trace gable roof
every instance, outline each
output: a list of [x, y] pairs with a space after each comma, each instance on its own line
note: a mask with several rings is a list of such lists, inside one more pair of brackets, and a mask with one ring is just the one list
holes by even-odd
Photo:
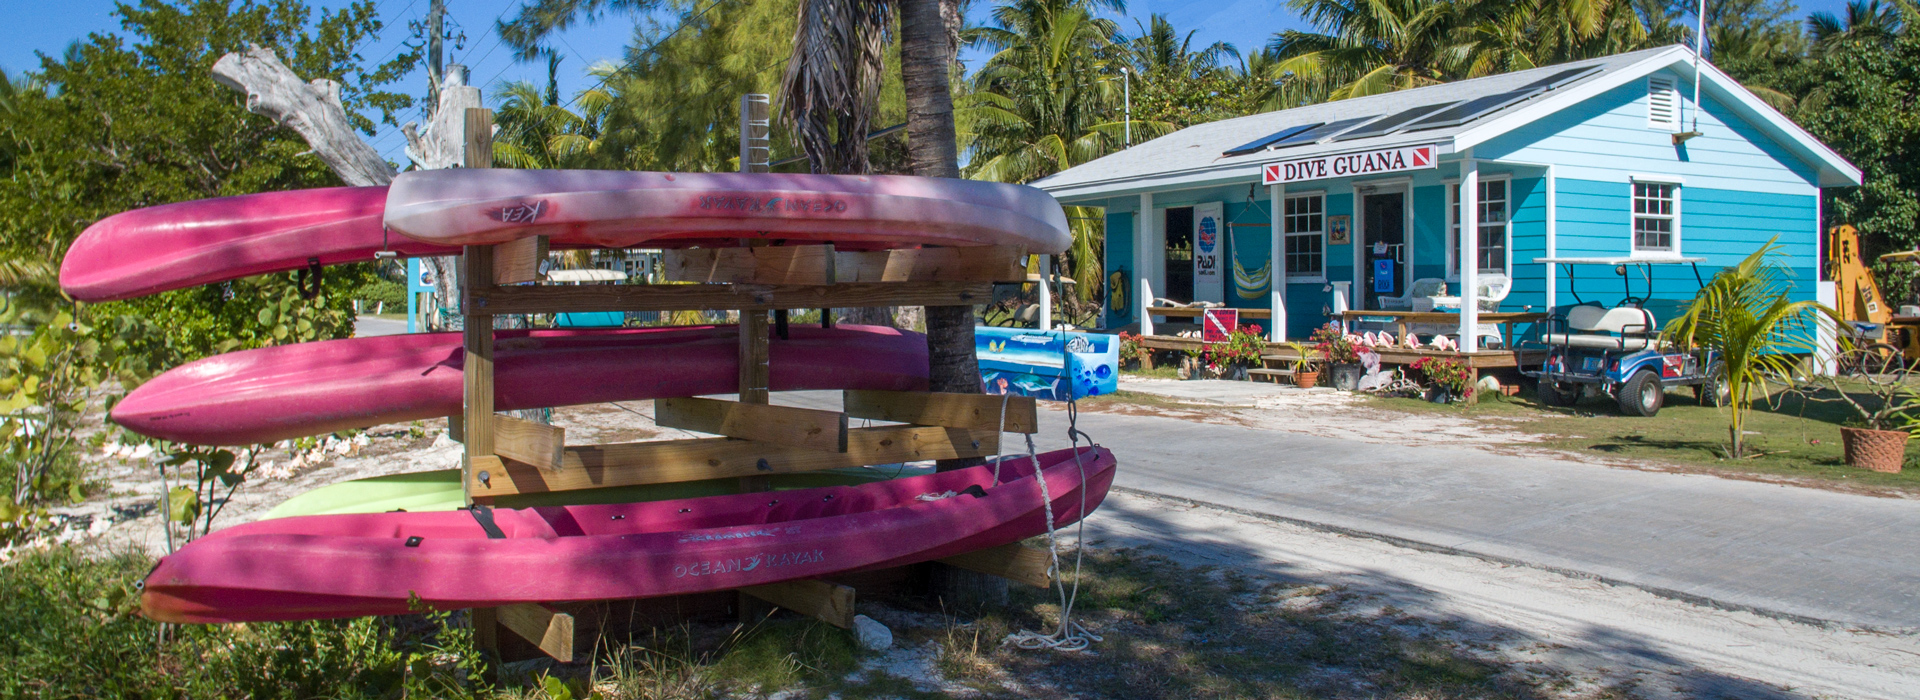
[[[1330, 154], [1438, 143], [1443, 154], [1464, 150], [1654, 72], [1670, 68], [1689, 78], [1694, 75], [1691, 48], [1676, 45], [1425, 87], [1337, 101], [1195, 125], [1029, 183], [1064, 200], [1086, 200], [1156, 191], [1242, 183], [1260, 177], [1261, 164]], [[1235, 156], [1222, 155], [1229, 150], [1293, 126], [1397, 114], [1417, 107], [1447, 104], [1508, 93], [1564, 71], [1590, 67], [1595, 71], [1454, 126], [1289, 147], [1282, 151], [1262, 150]], [[1861, 181], [1859, 169], [1711, 65], [1702, 64], [1703, 89], [1818, 169], [1820, 186], [1856, 185]]]

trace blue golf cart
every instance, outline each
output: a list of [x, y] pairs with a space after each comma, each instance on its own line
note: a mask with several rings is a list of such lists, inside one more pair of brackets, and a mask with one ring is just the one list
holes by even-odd
[[[1663, 405], [1667, 388], [1691, 386], [1700, 405], [1724, 406], [1728, 400], [1724, 366], [1712, 351], [1679, 349], [1661, 341], [1661, 324], [1684, 313], [1687, 302], [1648, 298], [1652, 291], [1652, 265], [1691, 264], [1696, 280], [1704, 287], [1697, 265], [1700, 258], [1648, 259], [1644, 258], [1540, 257], [1534, 262], [1560, 265], [1576, 304], [1556, 308], [1535, 338], [1522, 344], [1521, 350], [1545, 350], [1539, 366], [1522, 366], [1522, 373], [1536, 380], [1536, 397], [1546, 406], [1569, 407], [1586, 395], [1608, 395], [1625, 415], [1654, 417]], [[1607, 266], [1621, 279], [1625, 292], [1619, 303], [1610, 306], [1580, 298], [1578, 266]], [[1636, 295], [1632, 283], [1636, 270], [1648, 289], [1644, 295]]]

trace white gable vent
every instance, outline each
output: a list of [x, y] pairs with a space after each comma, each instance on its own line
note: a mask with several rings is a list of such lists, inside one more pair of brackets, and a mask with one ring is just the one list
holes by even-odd
[[1648, 112], [1647, 116], [1649, 128], [1678, 132], [1681, 125], [1680, 108], [1680, 98], [1676, 82], [1673, 78], [1664, 76], [1650, 76], [1647, 81], [1648, 97]]

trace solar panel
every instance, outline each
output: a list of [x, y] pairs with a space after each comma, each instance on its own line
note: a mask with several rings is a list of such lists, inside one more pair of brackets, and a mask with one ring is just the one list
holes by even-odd
[[1369, 116], [1342, 120], [1324, 124], [1270, 144], [1269, 148], [1279, 148], [1318, 142], [1362, 123], [1375, 119], [1378, 115]]
[[1461, 124], [1525, 99], [1540, 92], [1534, 89], [1528, 89], [1490, 95], [1470, 100], [1434, 114], [1410, 125], [1407, 129], [1411, 131], [1446, 127]]
[[1519, 90], [1550, 90], [1578, 79], [1587, 75], [1601, 70], [1601, 66], [1588, 66], [1584, 67], [1564, 70], [1520, 88]]
[[1334, 141], [1344, 141], [1388, 134], [1398, 130], [1404, 125], [1417, 119], [1453, 105], [1458, 102], [1447, 102], [1410, 108], [1399, 113], [1379, 119], [1354, 129], [1338, 135]]
[[1222, 157], [1242, 155], [1259, 151], [1267, 147], [1274, 142], [1287, 138], [1306, 130], [1323, 125], [1317, 122], [1287, 128], [1223, 152]]

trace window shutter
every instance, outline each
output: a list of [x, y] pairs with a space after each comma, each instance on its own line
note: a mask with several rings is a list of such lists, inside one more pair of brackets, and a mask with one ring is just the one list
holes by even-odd
[[1680, 98], [1676, 82], [1673, 78], [1662, 76], [1650, 76], [1647, 81], [1648, 97], [1648, 128], [1678, 132], [1681, 126], [1680, 107]]

